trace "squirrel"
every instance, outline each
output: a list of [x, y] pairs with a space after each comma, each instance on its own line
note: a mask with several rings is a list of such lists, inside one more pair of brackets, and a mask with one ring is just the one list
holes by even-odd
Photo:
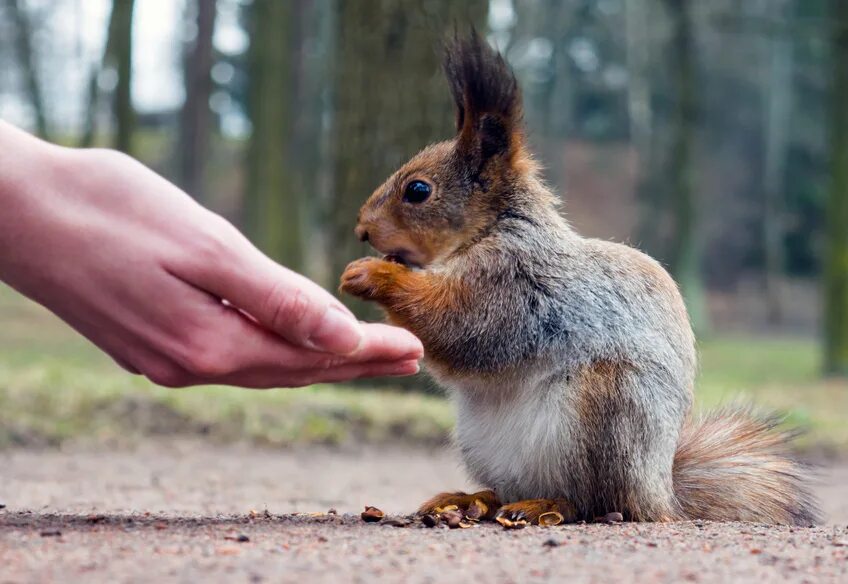
[[717, 520], [812, 526], [820, 516], [806, 481], [806, 470], [786, 452], [793, 433], [780, 430], [776, 417], [760, 415], [745, 407], [727, 407], [697, 420], [691, 413], [697, 361], [693, 331], [677, 284], [658, 262], [630, 246], [579, 236], [558, 210], [558, 199], [546, 185], [526, 143], [519, 84], [503, 57], [474, 32], [468, 37], [447, 41], [443, 66], [456, 109], [456, 137], [425, 147], [374, 191], [359, 213], [355, 234], [385, 256], [354, 260], [341, 276], [341, 291], [382, 306], [390, 323], [404, 327], [423, 341], [427, 371], [450, 394], [457, 410], [455, 438], [469, 475], [487, 490], [474, 493], [442, 493], [422, 505], [420, 513], [436, 512], [449, 504], [464, 509], [481, 502], [488, 518], [537, 523], [542, 515], [556, 511], [567, 521], [589, 520], [617, 511], [628, 521]]

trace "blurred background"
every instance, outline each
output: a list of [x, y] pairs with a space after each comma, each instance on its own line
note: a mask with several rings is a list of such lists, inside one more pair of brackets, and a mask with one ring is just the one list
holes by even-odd
[[[455, 27], [461, 32], [474, 26], [508, 57], [523, 87], [530, 138], [573, 226], [586, 235], [630, 243], [659, 258], [680, 282], [699, 337], [702, 360], [697, 402], [701, 408], [741, 397], [787, 413], [790, 422], [809, 430], [800, 447], [821, 453], [848, 449], [848, 108], [848, 2], [835, 0], [248, 0], [0, 0], [0, 117], [52, 141], [75, 146], [108, 146], [131, 154], [237, 224], [263, 251], [333, 290], [346, 262], [369, 252], [351, 234], [359, 205], [388, 174], [426, 143], [452, 136], [453, 113], [440, 68], [440, 43]], [[451, 408], [422, 376], [397, 388], [371, 382], [363, 386], [255, 393], [212, 388], [170, 392], [124, 374], [44, 310], [0, 287], [0, 445], [60, 445], [72, 440], [122, 444], [139, 436], [185, 434], [274, 445], [376, 443], [440, 444], [451, 427]], [[348, 301], [361, 315], [375, 317], [364, 304]]]

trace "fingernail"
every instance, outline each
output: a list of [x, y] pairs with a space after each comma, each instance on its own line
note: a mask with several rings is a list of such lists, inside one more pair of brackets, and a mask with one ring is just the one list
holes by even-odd
[[345, 355], [355, 352], [361, 345], [364, 339], [364, 334], [358, 322], [335, 305], [331, 305], [306, 343], [313, 349], [336, 354]]
[[410, 342], [409, 349], [406, 355], [411, 359], [417, 360], [423, 358], [424, 354], [424, 349], [421, 341], [416, 338]]
[[399, 376], [412, 375], [417, 374], [420, 370], [420, 364], [416, 361], [411, 362], [406, 362], [394, 368], [390, 374]]

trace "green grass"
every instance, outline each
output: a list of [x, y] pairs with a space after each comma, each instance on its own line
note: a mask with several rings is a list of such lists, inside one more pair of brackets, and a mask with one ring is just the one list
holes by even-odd
[[[0, 285], [0, 447], [15, 445], [58, 445], [70, 440], [124, 444], [152, 435], [190, 435], [218, 441], [246, 440], [267, 445], [377, 443], [439, 444], [446, 439], [454, 418], [448, 402], [439, 396], [330, 386], [262, 392], [219, 387], [173, 390], [156, 387], [145, 380], [122, 372], [97, 350], [40, 307]], [[700, 344], [701, 368], [697, 392], [697, 408], [702, 409], [736, 401], [750, 402], [786, 414], [788, 423], [808, 430], [800, 445], [809, 448], [848, 451], [848, 383], [819, 378], [819, 347], [810, 339], [717, 338]]]
[[799, 440], [800, 447], [848, 451], [848, 381], [821, 378], [821, 349], [815, 340], [795, 338], [720, 338], [700, 344], [701, 369], [696, 394], [699, 409], [706, 409], [734, 401], [753, 404], [784, 414], [788, 424], [807, 431]]
[[361, 390], [332, 385], [290, 390], [254, 391], [212, 386], [177, 390], [158, 387], [137, 376], [123, 372], [95, 348], [39, 306], [25, 300], [7, 288], [0, 287], [0, 445], [57, 445], [71, 439], [115, 443], [130, 443], [145, 435], [201, 435], [212, 440], [228, 441], [243, 440], [272, 445], [304, 443], [339, 444], [357, 442], [435, 444], [445, 442], [453, 419], [448, 402], [438, 396], [380, 390]]

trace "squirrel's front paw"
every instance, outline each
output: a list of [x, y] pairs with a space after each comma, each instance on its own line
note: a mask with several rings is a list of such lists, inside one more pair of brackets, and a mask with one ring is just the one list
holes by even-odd
[[574, 506], [564, 499], [533, 499], [520, 501], [502, 506], [497, 511], [495, 519], [502, 523], [522, 521], [539, 526], [541, 517], [543, 525], [553, 525], [576, 521], [576, 512]]
[[366, 257], [354, 261], [349, 264], [342, 275], [340, 289], [343, 292], [368, 300], [377, 300], [385, 296], [396, 274], [405, 268], [399, 264], [372, 257]]
[[464, 513], [468, 511], [472, 505], [476, 505], [479, 516], [475, 519], [491, 519], [500, 505], [497, 495], [491, 489], [470, 494], [461, 492], [447, 493], [440, 493], [420, 506], [418, 514], [423, 515], [440, 513], [446, 508], [455, 507]]

